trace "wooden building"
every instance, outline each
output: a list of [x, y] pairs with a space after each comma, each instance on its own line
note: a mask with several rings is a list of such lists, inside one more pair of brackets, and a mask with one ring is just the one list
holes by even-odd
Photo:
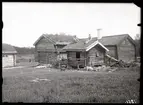
[[2, 44], [2, 67], [6, 67], [15, 66], [16, 64], [16, 56], [17, 52], [14, 47], [8, 44]]
[[55, 34], [57, 35], [48, 34], [44, 34], [40, 36], [34, 44], [35, 48], [35, 58], [36, 62], [49, 64], [53, 64], [54, 63], [58, 60], [62, 59], [62, 58], [66, 59], [67, 58], [67, 54], [66, 52], [62, 50], [62, 48], [71, 43], [75, 43], [77, 40], [76, 36], [64, 35], [59, 35]]
[[125, 34], [121, 35], [107, 36], [102, 37], [99, 41], [105, 46], [109, 49], [109, 52], [106, 53], [113, 57], [119, 60], [122, 60], [127, 62], [130, 61], [135, 61], [136, 59], [137, 52], [136, 51], [136, 44], [134, 40], [127, 34]]
[[101, 64], [100, 65], [105, 63], [104, 61], [106, 60], [104, 60], [106, 53], [106, 51], [109, 51], [106, 47], [97, 40], [97, 38], [91, 38], [89, 39], [82, 39], [80, 40], [76, 43], [70, 44], [64, 47], [63, 50], [65, 50], [67, 52], [68, 64], [70, 66], [74, 67], [78, 67], [93, 66], [97, 65]]
[[74, 67], [79, 66], [84, 67], [88, 65], [97, 65], [103, 63], [105, 63], [105, 55], [111, 55], [109, 56], [116, 58], [114, 59], [126, 61], [136, 60], [136, 45], [133, 39], [127, 34], [110, 36], [105, 36], [99, 39], [100, 38], [95, 37], [91, 38], [90, 35], [88, 38], [84, 38], [80, 39], [75, 37], [76, 36], [62, 35], [51, 35], [45, 34], [41, 36], [40, 36], [36, 42], [34, 44], [36, 53], [35, 56], [35, 60], [39, 62], [40, 63], [48, 63], [52, 64], [57, 60], [61, 60], [61, 58], [67, 59], [69, 65]]

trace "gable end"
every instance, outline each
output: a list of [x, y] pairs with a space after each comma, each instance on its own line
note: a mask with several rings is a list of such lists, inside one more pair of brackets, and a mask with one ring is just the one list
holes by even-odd
[[39, 42], [39, 40], [40, 42], [43, 38], [47, 40], [47, 43], [49, 40], [52, 44], [53, 42], [51, 40], [42, 35], [43, 36], [41, 36], [37, 39], [33, 45], [36, 46]]
[[119, 44], [117, 45], [119, 46], [126, 40], [128, 40], [132, 45], [136, 46], [136, 44], [134, 40], [128, 35], [122, 40], [121, 40]]

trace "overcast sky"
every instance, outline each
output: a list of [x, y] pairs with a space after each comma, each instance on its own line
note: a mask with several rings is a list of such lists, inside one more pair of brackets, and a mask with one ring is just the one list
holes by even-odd
[[140, 28], [136, 25], [141, 22], [140, 21], [140, 8], [135, 5], [131, 3], [127, 4], [116, 3], [117, 4], [111, 3], [112, 4], [108, 3], [109, 4], [103, 3], [16, 3], [12, 2], [14, 3], [2, 3], [2, 19], [4, 23], [2, 41], [3, 39], [3, 43], [7, 43], [13, 45], [21, 47], [32, 47], [34, 42], [44, 33], [53, 34], [64, 32], [66, 34], [76, 35], [77, 37], [82, 38], [88, 37], [88, 34], [91, 34], [92, 38], [97, 36], [97, 30], [98, 28], [102, 28], [101, 35], [104, 36], [113, 35], [124, 34], [128, 34], [133, 38], [134, 38], [136, 34], [140, 34]]

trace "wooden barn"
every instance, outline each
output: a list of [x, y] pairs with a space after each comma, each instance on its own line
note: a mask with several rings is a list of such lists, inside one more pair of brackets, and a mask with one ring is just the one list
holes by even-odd
[[64, 47], [63, 50], [65, 50], [67, 52], [68, 64], [69, 66], [74, 67], [80, 67], [91, 66], [100, 65], [105, 63], [105, 58], [104, 60], [107, 51], [109, 51], [104, 45], [97, 40], [97, 38], [90, 38], [88, 39], [81, 39], [77, 42], [72, 44], [70, 44]]
[[55, 34], [57, 35], [48, 34], [44, 34], [40, 36], [34, 44], [35, 48], [35, 58], [36, 62], [47, 64], [51, 64], [55, 63], [55, 61], [62, 59], [62, 58], [67, 59], [67, 53], [61, 49], [71, 43], [75, 43], [77, 40], [76, 36], [64, 35], [59, 35]]
[[136, 44], [134, 40], [127, 34], [125, 34], [121, 35], [107, 36], [102, 37], [99, 41], [105, 46], [109, 49], [109, 52], [106, 53], [113, 57], [119, 60], [122, 60], [127, 62], [130, 61], [135, 61], [136, 59]]
[[17, 52], [14, 47], [8, 44], [2, 44], [2, 67], [6, 67], [15, 66], [16, 64], [16, 56]]

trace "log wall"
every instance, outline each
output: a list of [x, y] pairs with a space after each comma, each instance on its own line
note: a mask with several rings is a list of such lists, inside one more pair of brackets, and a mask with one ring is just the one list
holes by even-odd
[[127, 62], [130, 61], [135, 60], [135, 54], [136, 50], [135, 52], [135, 46], [127, 39], [123, 41], [118, 47], [118, 52], [119, 60], [122, 60]]

